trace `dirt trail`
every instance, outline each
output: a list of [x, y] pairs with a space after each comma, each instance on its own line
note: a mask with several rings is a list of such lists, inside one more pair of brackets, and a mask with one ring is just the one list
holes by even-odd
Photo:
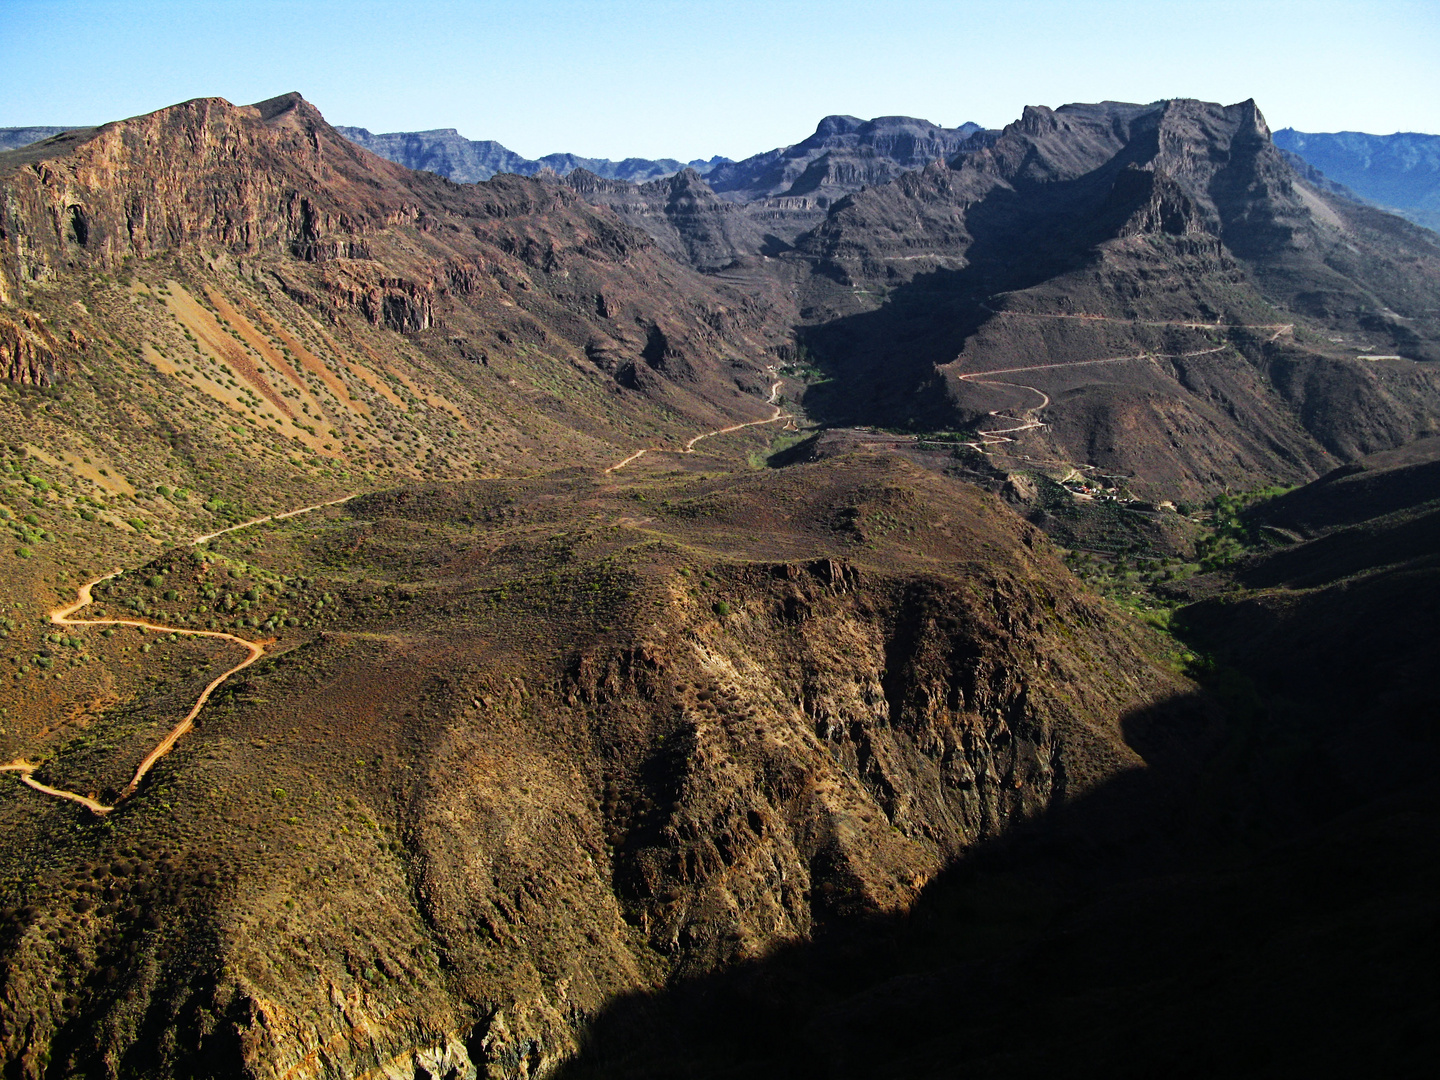
[[[1143, 353], [1084, 361], [1030, 365], [963, 374], [957, 377], [958, 381], [969, 381], [981, 385], [1010, 387], [1029, 391], [1041, 397], [1041, 403], [1025, 410], [1022, 417], [1011, 417], [993, 410], [989, 415], [1015, 421], [1015, 427], [977, 431], [979, 441], [962, 444], [983, 452], [988, 447], [1015, 441], [1010, 435], [1044, 426], [1037, 414], [1051, 403], [1050, 397], [1035, 386], [988, 379], [984, 376], [1118, 363], [1129, 361], [1153, 361], [1161, 359], [1187, 359], [1221, 352], [1229, 347], [1224, 345], [1180, 354]], [[1280, 327], [1272, 341], [1291, 327]], [[1103, 318], [1098, 316], [1082, 316], [1086, 318]], [[1052, 316], [1058, 318], [1079, 316]]]
[[984, 302], [980, 302], [979, 306], [993, 315], [1022, 318], [1053, 319], [1070, 319], [1099, 322], [1113, 322], [1141, 326], [1171, 326], [1195, 329], [1252, 329], [1277, 331], [1269, 340], [1273, 341], [1283, 333], [1293, 331], [1293, 324], [1248, 324], [1175, 320], [1155, 320], [1129, 319], [1085, 313], [1044, 313], [994, 309]]
[[[44, 794], [78, 803], [99, 815], [108, 814], [122, 801], [132, 795], [154, 765], [173, 749], [178, 740], [193, 728], [195, 719], [214, 692], [232, 676], [253, 664], [265, 654], [265, 642], [251, 641], [226, 632], [175, 627], [138, 619], [74, 619], [72, 615], [93, 602], [92, 592], [95, 586], [122, 572], [118, 569], [93, 579], [81, 586], [73, 603], [49, 612], [50, 623], [61, 626], [130, 626], [162, 633], [219, 639], [233, 642], [246, 650], [246, 657], [214, 678], [203, 690], [190, 710], [144, 758], [114, 804], [107, 806], [90, 797], [45, 785], [32, 777], [39, 764], [18, 760], [0, 766], [0, 771], [18, 772], [23, 783]], [[278, 514], [265, 516], [195, 538], [191, 543], [196, 546], [224, 534], [264, 523], [286, 519], [343, 503], [355, 497], [351, 495]]]
[[[1027, 390], [1040, 397], [1041, 403], [1025, 410], [1023, 416], [1013, 417], [992, 410], [991, 416], [1015, 421], [1016, 426], [977, 432], [979, 440], [964, 444], [984, 453], [988, 447], [1016, 441], [1012, 435], [1045, 426], [1038, 418], [1038, 413], [1050, 404], [1050, 397], [1034, 386], [990, 379], [989, 376], [1136, 361], [1153, 361], [1163, 359], [1187, 359], [1221, 352], [1230, 346], [1222, 345], [1200, 350], [1178, 354], [1143, 353], [1092, 360], [1020, 366], [958, 375], [959, 381], [970, 381], [980, 385], [999, 386]], [[1129, 319], [1082, 313], [1040, 313], [997, 310], [981, 301], [981, 308], [998, 316], [1045, 319], [1073, 319], [1098, 322], [1110, 322], [1141, 326], [1170, 326], [1205, 330], [1246, 329], [1274, 331], [1268, 340], [1271, 344], [1284, 334], [1293, 333], [1294, 324], [1241, 324]]]
[[694, 446], [702, 440], [740, 430], [753, 426], [768, 424], [789, 416], [776, 403], [783, 380], [777, 380], [773, 383], [767, 402], [774, 410], [774, 416], [764, 419], [740, 423], [700, 434], [689, 439], [681, 450], [665, 447], [648, 447], [633, 453], [603, 470], [603, 474], [611, 474], [623, 468], [648, 453], [694, 453]]

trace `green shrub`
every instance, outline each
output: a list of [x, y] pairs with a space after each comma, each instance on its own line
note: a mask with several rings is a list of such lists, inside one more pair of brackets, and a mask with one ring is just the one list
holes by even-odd
[[727, 602], [723, 601], [719, 601], [714, 604], [715, 614], [720, 617], [728, 617], [731, 613], [731, 605]]

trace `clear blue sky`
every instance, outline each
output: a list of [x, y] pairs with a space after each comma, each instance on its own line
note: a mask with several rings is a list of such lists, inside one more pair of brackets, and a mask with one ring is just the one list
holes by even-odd
[[399, 4], [366, 0], [130, 2], [115, 0], [0, 0], [0, 126], [99, 123], [199, 96], [220, 96], [241, 104], [298, 89], [333, 122], [384, 131], [452, 127], [471, 138], [492, 138], [529, 157], [562, 150], [594, 156], [738, 157], [799, 140], [827, 113], [916, 115], [951, 126], [967, 120], [1001, 127], [1029, 104], [1194, 97], [1228, 103], [1254, 96], [1274, 129], [1440, 132], [1440, 0], [1246, 0], [1013, 0], [1007, 4], [916, 0], [703, 0], [546, 0]]

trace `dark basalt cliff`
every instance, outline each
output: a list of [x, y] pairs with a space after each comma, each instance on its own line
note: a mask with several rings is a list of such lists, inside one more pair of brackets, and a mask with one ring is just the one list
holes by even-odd
[[[811, 347], [842, 379], [813, 398], [812, 409], [836, 420], [1023, 430], [1010, 433], [1016, 458], [1082, 461], [1105, 470], [1192, 492], [1254, 475], [1303, 480], [1334, 462], [1427, 434], [1440, 401], [1432, 362], [1440, 357], [1440, 245], [1424, 230], [1310, 186], [1287, 164], [1252, 102], [1223, 108], [1187, 100], [1147, 106], [1104, 104], [1029, 109], [991, 145], [845, 198], [795, 247], [815, 267], [804, 305]], [[986, 420], [993, 410], [1017, 421]]]

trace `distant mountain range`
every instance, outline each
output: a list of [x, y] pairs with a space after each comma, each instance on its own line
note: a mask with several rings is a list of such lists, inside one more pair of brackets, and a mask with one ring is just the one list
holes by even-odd
[[1273, 133], [1274, 145], [1296, 156], [1328, 178], [1343, 185], [1365, 202], [1390, 210], [1428, 228], [1440, 231], [1440, 135], [1409, 133], [1378, 135], [1356, 132], [1320, 134], [1302, 132], [1286, 128]]
[[[471, 140], [450, 129], [375, 134], [362, 127], [336, 127], [347, 138], [386, 159], [410, 168], [434, 172], [458, 183], [470, 183], [487, 180], [501, 172], [533, 176], [547, 169], [563, 176], [581, 167], [601, 177], [640, 183], [679, 172], [688, 165], [673, 159], [628, 158], [620, 161], [584, 157], [566, 153], [549, 154], [538, 159], [528, 159], [491, 140]], [[690, 161], [688, 166], [703, 173], [720, 164], [732, 164], [728, 158]]]
[[[671, 158], [610, 160], [559, 152], [530, 160], [493, 140], [469, 140], [452, 128], [410, 132], [374, 133], [363, 127], [340, 126], [335, 129], [350, 140], [395, 163], [441, 175], [459, 184], [485, 181], [502, 172], [534, 177], [548, 169], [564, 178], [580, 170], [599, 178], [642, 185], [692, 170], [716, 196], [731, 203], [780, 198], [807, 200], [776, 208], [778, 217], [794, 221], [776, 232], [793, 234], [818, 222], [823, 210], [838, 197], [869, 185], [888, 182], [900, 174], [984, 143], [998, 135], [970, 122], [948, 129], [914, 117], [894, 116], [863, 120], [846, 114], [826, 116], [807, 139], [737, 161], [721, 156], [683, 162]], [[1335, 192], [1389, 210], [1429, 228], [1440, 231], [1440, 136], [1413, 132], [1378, 135], [1359, 132], [1309, 133], [1287, 128], [1274, 132], [1274, 142], [1311, 183], [1337, 185]], [[19, 148], [72, 129], [57, 126], [0, 128], [0, 151]]]
[[0, 128], [0, 151], [17, 149], [62, 133], [73, 128], [50, 126], [33, 126], [29, 127]]

